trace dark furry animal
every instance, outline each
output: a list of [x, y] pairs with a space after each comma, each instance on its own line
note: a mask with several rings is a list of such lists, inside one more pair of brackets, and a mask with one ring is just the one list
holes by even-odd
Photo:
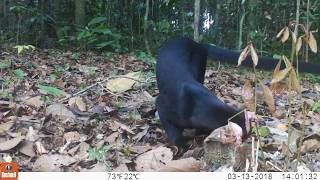
[[[171, 143], [182, 147], [185, 143], [185, 139], [182, 135], [182, 131], [186, 128], [192, 128], [202, 131], [210, 131], [227, 124], [227, 119], [239, 112], [220, 100], [206, 88], [203, 85], [207, 61], [207, 56], [228, 63], [237, 64], [239, 53], [205, 44], [201, 44], [187, 38], [177, 38], [168, 41], [160, 51], [157, 60], [156, 71], [158, 87], [160, 94], [157, 99], [156, 106], [162, 124]], [[271, 58], [260, 58], [257, 68], [270, 69], [274, 68], [278, 62]], [[307, 72], [319, 74], [320, 70], [319, 65], [300, 63], [299, 70], [303, 72]], [[243, 130], [245, 135], [248, 133], [243, 112], [232, 120], [232, 121], [238, 124]], [[252, 66], [252, 60], [246, 60], [243, 65], [248, 66]]]

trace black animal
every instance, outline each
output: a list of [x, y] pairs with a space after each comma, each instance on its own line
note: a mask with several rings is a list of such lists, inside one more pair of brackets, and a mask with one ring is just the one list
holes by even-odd
[[[191, 128], [199, 130], [202, 132], [206, 131], [210, 131], [227, 124], [227, 119], [238, 113], [238, 111], [230, 107], [220, 100], [206, 88], [203, 85], [207, 61], [207, 57], [213, 58], [228, 63], [237, 64], [239, 53], [205, 44], [201, 44], [187, 38], [177, 38], [168, 41], [164, 47], [160, 50], [157, 61], [156, 68], [156, 72], [158, 87], [160, 94], [156, 101], [156, 106], [162, 124], [166, 132], [171, 143], [180, 146], [185, 145], [185, 139], [182, 135], [182, 131], [186, 128]], [[274, 68], [278, 62], [271, 58], [260, 58], [257, 68], [270, 69]], [[320, 65], [301, 63], [298, 69], [303, 72], [307, 72], [319, 74], [320, 70]], [[244, 115], [243, 113], [231, 120], [238, 124], [243, 130], [244, 135], [248, 134], [247, 130]], [[243, 65], [248, 66], [252, 66], [252, 60], [246, 60]]]

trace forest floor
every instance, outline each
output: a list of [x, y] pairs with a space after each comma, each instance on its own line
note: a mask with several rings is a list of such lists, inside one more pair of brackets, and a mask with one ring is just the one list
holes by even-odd
[[[164, 170], [171, 171], [179, 169], [183, 171], [201, 171], [214, 170], [204, 163], [203, 150], [203, 137], [197, 137], [187, 152], [181, 152], [175, 147], [169, 144], [156, 113], [155, 105], [155, 99], [158, 94], [154, 70], [146, 61], [133, 55], [110, 54], [109, 56], [103, 56], [92, 53], [81, 54], [69, 51], [65, 52], [53, 50], [44, 50], [20, 55], [13, 53], [0, 53], [0, 161], [18, 161], [22, 171], [151, 171]], [[260, 136], [262, 150], [258, 153], [262, 153], [268, 164], [259, 170], [268, 171], [278, 171], [283, 169], [286, 149], [290, 149], [290, 163], [296, 159], [301, 135], [301, 130], [305, 123], [304, 136], [300, 145], [302, 163], [298, 167], [300, 171], [320, 171], [320, 115], [317, 109], [313, 111], [306, 111], [306, 119], [301, 108], [301, 100], [297, 94], [293, 95], [291, 110], [293, 116], [291, 140], [288, 147], [288, 130], [286, 113], [288, 113], [288, 90], [284, 82], [275, 91], [274, 96], [277, 110], [275, 115], [271, 115], [266, 104], [259, 97], [257, 109], [257, 115], [261, 129]], [[222, 100], [238, 107], [243, 107], [242, 88], [246, 80], [252, 78], [252, 70], [245, 68], [237, 68], [222, 64], [215, 63], [206, 70], [205, 85]], [[302, 79], [302, 99], [307, 107], [313, 107], [320, 100], [320, 84], [316, 82], [318, 77], [311, 75], [304, 75]], [[259, 79], [266, 83], [272, 79], [272, 72], [258, 72]], [[258, 97], [262, 96], [262, 91], [258, 89]], [[295, 163], [291, 163], [289, 168], [293, 168]]]

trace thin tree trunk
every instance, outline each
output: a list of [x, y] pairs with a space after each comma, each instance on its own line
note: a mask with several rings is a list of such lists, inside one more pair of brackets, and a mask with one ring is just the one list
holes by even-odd
[[150, 53], [151, 55], [151, 52], [148, 39], [147, 32], [148, 21], [149, 7], [149, 0], [146, 0], [146, 10], [144, 18], [144, 36], [146, 49], [149, 55]]
[[181, 9], [182, 23], [182, 36], [185, 36], [185, 1], [181, 1]]
[[75, 23], [80, 26], [83, 27], [84, 27], [86, 23], [85, 18], [86, 17], [85, 14], [85, 10], [86, 0], [76, 0], [75, 3]]
[[200, 40], [199, 34], [199, 30], [200, 14], [200, 0], [195, 0], [194, 9], [194, 40], [197, 42], [201, 41]]

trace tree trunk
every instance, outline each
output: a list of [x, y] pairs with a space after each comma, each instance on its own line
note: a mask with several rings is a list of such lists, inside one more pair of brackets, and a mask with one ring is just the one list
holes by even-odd
[[197, 43], [198, 42], [200, 41], [199, 34], [199, 30], [200, 14], [200, 0], [195, 0], [194, 9], [194, 39]]
[[75, 23], [80, 26], [83, 27], [86, 25], [85, 12], [86, 0], [76, 0], [75, 3]]
[[144, 36], [146, 49], [149, 55], [150, 53], [151, 55], [151, 52], [148, 39], [147, 32], [148, 26], [147, 28], [148, 24], [148, 20], [149, 8], [149, 0], [146, 0], [146, 9], [144, 19], [144, 27], [143, 25], [144, 32]]

